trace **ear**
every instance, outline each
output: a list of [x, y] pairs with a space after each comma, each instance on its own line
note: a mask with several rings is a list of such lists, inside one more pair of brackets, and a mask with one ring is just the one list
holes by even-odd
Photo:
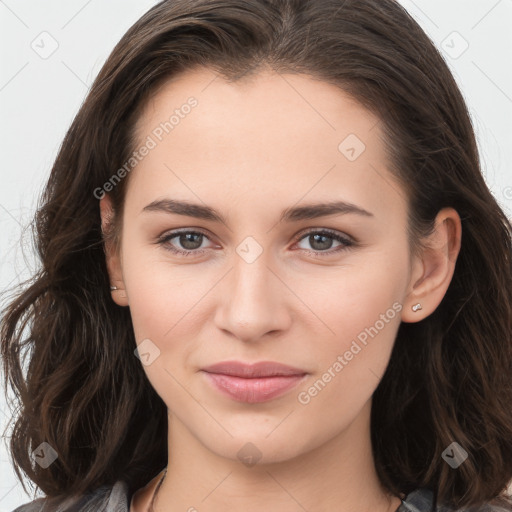
[[[429, 316], [438, 306], [445, 295], [453, 276], [458, 255], [460, 251], [462, 230], [460, 217], [454, 208], [443, 208], [437, 215], [435, 221], [435, 228], [432, 234], [423, 241], [423, 248], [420, 255], [413, 256], [411, 277], [407, 294], [402, 312], [402, 322], [417, 322]], [[416, 312], [412, 309], [416, 304], [422, 305], [419, 309], [416, 305]]]
[[106, 194], [100, 199], [100, 204], [101, 226], [104, 239], [104, 250], [106, 258], [106, 263], [111, 285], [118, 288], [111, 291], [112, 298], [117, 305], [124, 306], [128, 306], [128, 300], [125, 288], [122, 272], [122, 264], [120, 256], [120, 252], [113, 239], [109, 234], [111, 230], [114, 217], [114, 212], [110, 195]]

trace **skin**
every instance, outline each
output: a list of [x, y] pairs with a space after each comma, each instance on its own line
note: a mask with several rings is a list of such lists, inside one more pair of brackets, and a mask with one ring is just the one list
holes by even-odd
[[[371, 398], [388, 364], [400, 321], [417, 322], [434, 312], [449, 286], [460, 247], [461, 225], [457, 212], [449, 207], [439, 212], [435, 229], [420, 255], [411, 255], [407, 238], [407, 206], [405, 194], [388, 170], [379, 120], [338, 88], [304, 75], [280, 75], [267, 70], [237, 83], [228, 83], [204, 67], [174, 77], [147, 103], [136, 129], [140, 143], [192, 95], [199, 104], [153, 148], [129, 175], [119, 250], [107, 243], [107, 261], [111, 282], [119, 288], [111, 294], [116, 303], [130, 308], [137, 344], [148, 338], [161, 352], [143, 371], [169, 409], [168, 472], [157, 495], [155, 511], [197, 510], [203, 512], [231, 510], [258, 511], [395, 511], [401, 500], [383, 490], [375, 471], [370, 439]], [[239, 403], [219, 393], [206, 382], [200, 368], [223, 360], [276, 361], [303, 369], [309, 374], [300, 385], [283, 396], [261, 404]], [[298, 394], [309, 389], [365, 329], [371, 326], [398, 303], [401, 310], [306, 404], [299, 403]], [[286, 208], [337, 199], [353, 204], [373, 214], [346, 213], [290, 222], [278, 221]], [[158, 211], [142, 211], [147, 204], [167, 197], [213, 207], [225, 217], [226, 223]], [[356, 134], [367, 148], [352, 162], [337, 147], [350, 134]], [[343, 244], [331, 238], [318, 242], [307, 235], [326, 228], [358, 242], [334, 253]], [[237, 249], [249, 235], [264, 250], [251, 264], [238, 254]], [[158, 245], [159, 236], [181, 228], [205, 233], [185, 246], [180, 236]], [[262, 455], [257, 464], [249, 467], [236, 454], [250, 441]], [[100, 202], [104, 230], [114, 216], [108, 194]], [[164, 247], [196, 251], [192, 256], [175, 255]], [[413, 313], [411, 306], [421, 302], [422, 310]]]

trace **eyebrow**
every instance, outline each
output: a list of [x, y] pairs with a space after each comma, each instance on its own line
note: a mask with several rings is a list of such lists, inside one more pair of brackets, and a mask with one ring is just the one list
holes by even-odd
[[[295, 222], [303, 220], [307, 220], [330, 215], [355, 214], [368, 217], [373, 217], [373, 214], [362, 208], [354, 204], [342, 201], [335, 201], [326, 203], [318, 203], [288, 208], [283, 211], [281, 215], [280, 222]], [[208, 206], [172, 199], [160, 199], [152, 202], [143, 208], [142, 212], [148, 212], [155, 211], [181, 215], [222, 223], [227, 225], [226, 218], [214, 209]]]

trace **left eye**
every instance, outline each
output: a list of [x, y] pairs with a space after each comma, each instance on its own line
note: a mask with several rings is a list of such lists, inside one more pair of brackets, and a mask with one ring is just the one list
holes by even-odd
[[[296, 241], [297, 243], [307, 239], [314, 250], [301, 248], [307, 252], [321, 257], [322, 253], [331, 254], [348, 248], [355, 245], [354, 241], [348, 237], [329, 230], [320, 230], [318, 231], [310, 231], [299, 237]], [[181, 231], [165, 235], [158, 240], [158, 243], [168, 250], [176, 254], [180, 254], [186, 256], [203, 253], [206, 249], [201, 247], [204, 240], [209, 238], [203, 233], [195, 231]], [[338, 242], [339, 246], [333, 250], [326, 251], [332, 247], [333, 240]], [[177, 239], [182, 248], [178, 248], [170, 241]]]
[[323, 231], [311, 231], [302, 236], [299, 240], [300, 241], [307, 239], [310, 244], [313, 248], [313, 252], [306, 248], [305, 251], [316, 253], [324, 253], [332, 247], [333, 239], [341, 244], [334, 250], [328, 252], [327, 254], [331, 254], [347, 248], [354, 245], [353, 241], [347, 237], [331, 231], [321, 230]]

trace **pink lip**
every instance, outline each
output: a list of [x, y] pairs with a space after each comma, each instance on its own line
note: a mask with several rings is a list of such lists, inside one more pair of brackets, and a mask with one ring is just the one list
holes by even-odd
[[226, 361], [204, 368], [203, 371], [209, 383], [213, 385], [217, 390], [237, 401], [251, 403], [259, 403], [267, 401], [282, 395], [298, 384], [307, 375], [305, 371], [275, 362], [260, 362], [253, 364], [247, 364], [235, 361]]
[[270, 361], [263, 361], [251, 364], [237, 361], [224, 361], [201, 369], [210, 373], [214, 373], [249, 378], [279, 376], [302, 375], [308, 372], [303, 370], [279, 363]]

